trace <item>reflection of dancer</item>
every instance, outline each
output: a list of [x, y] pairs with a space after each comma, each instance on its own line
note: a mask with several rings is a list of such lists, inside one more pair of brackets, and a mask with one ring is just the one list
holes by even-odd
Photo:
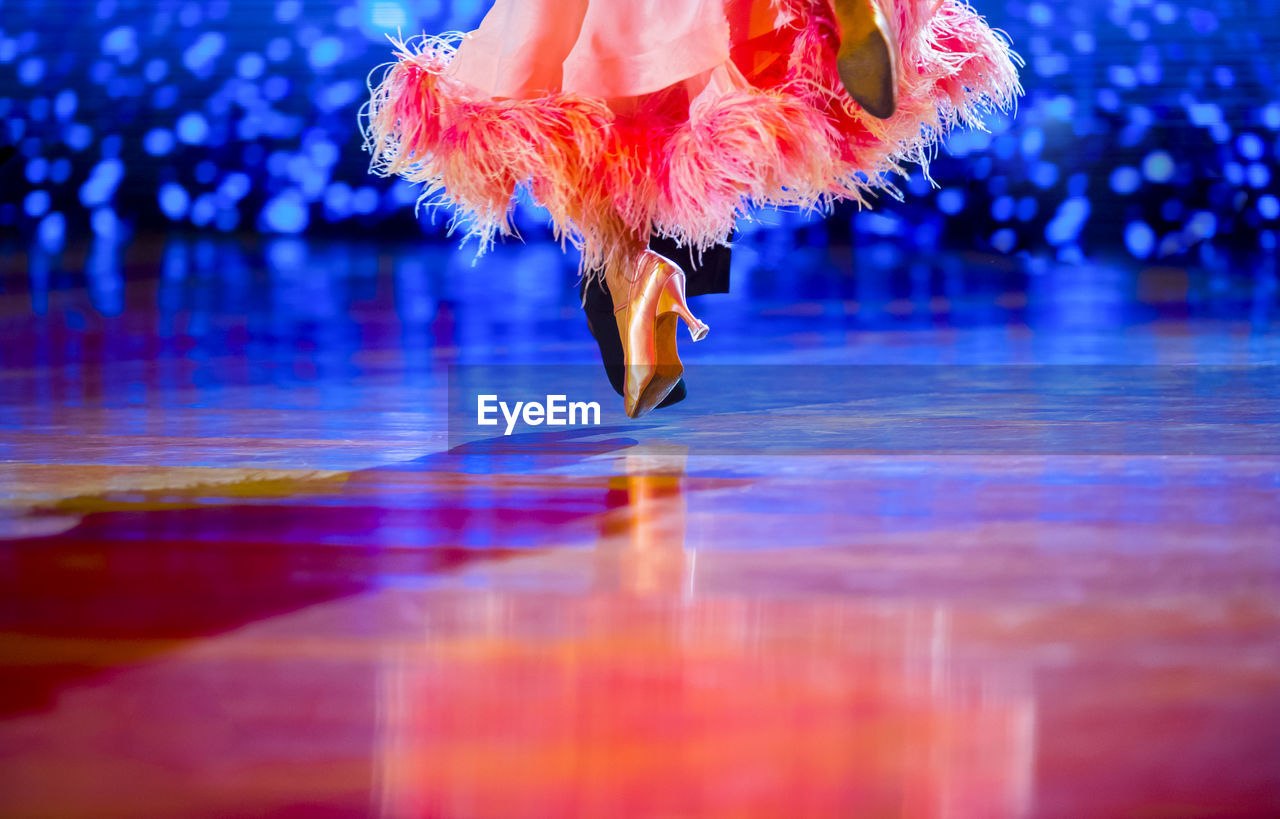
[[682, 595], [692, 588], [693, 553], [685, 548], [686, 524], [686, 494], [683, 486], [689, 447], [682, 445], [642, 444], [623, 451], [619, 473], [611, 481], [609, 494], [617, 499], [609, 505], [616, 507], [604, 519], [604, 536], [597, 547], [597, 569], [596, 588], [600, 591], [622, 591], [635, 594]]
[[841, 197], [861, 201], [906, 160], [920, 160], [943, 131], [1013, 97], [1018, 89], [1012, 56], [1006, 44], [961, 0], [498, 0], [480, 26], [459, 43], [432, 36], [404, 44], [366, 109], [366, 147], [373, 154], [372, 171], [419, 180], [470, 219], [482, 242], [510, 231], [509, 210], [515, 186], [524, 183], [549, 214], [559, 235], [581, 249], [583, 270], [607, 286], [626, 363], [623, 391], [627, 415], [640, 416], [666, 399], [683, 374], [675, 344], [678, 317], [699, 340], [708, 330], [687, 308], [683, 258], [672, 260], [647, 248], [651, 236], [667, 237], [695, 253], [723, 243], [748, 205], [822, 207]]

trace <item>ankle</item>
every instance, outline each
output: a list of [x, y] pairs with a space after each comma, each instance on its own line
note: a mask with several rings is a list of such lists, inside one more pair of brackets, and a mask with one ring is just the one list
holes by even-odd
[[603, 281], [610, 295], [615, 312], [629, 304], [633, 285], [640, 272], [642, 255], [648, 248], [641, 246], [625, 254], [619, 254], [605, 266]]

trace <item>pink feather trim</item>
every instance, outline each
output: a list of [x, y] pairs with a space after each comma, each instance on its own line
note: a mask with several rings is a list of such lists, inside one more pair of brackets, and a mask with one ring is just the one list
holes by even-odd
[[827, 208], [836, 199], [851, 199], [865, 205], [876, 189], [900, 196], [890, 179], [908, 162], [925, 166], [937, 142], [955, 125], [981, 127], [983, 114], [1011, 105], [1021, 91], [1016, 71], [1020, 61], [1006, 40], [961, 0], [901, 0], [895, 5], [902, 70], [897, 114], [884, 122], [868, 116], [845, 95], [834, 70], [837, 32], [828, 5], [806, 0], [774, 0], [792, 12], [786, 70], [768, 86], [734, 90], [708, 102], [673, 110], [670, 95], [653, 94], [646, 110], [623, 119], [605, 101], [562, 92], [525, 100], [480, 99], [448, 74], [457, 38], [423, 37], [397, 44], [397, 59], [377, 82], [361, 116], [373, 174], [402, 177], [425, 186], [419, 204], [453, 206], [455, 225], [465, 224], [484, 249], [498, 236], [514, 234], [510, 218], [514, 189], [522, 183], [548, 212], [558, 238], [582, 250], [582, 271], [595, 272], [655, 231], [701, 250], [727, 239], [737, 219], [756, 207]]

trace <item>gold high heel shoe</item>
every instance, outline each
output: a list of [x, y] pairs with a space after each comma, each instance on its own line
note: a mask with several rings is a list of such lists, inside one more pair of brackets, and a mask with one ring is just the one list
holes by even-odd
[[879, 0], [834, 0], [833, 7], [840, 30], [840, 45], [837, 58], [838, 73], [847, 92], [863, 109], [876, 118], [886, 119], [896, 111], [899, 70], [896, 39], [892, 20], [882, 9]]
[[691, 314], [685, 299], [685, 273], [672, 261], [650, 250], [638, 253], [634, 263], [622, 276], [610, 276], [607, 281], [615, 306], [614, 313], [623, 346], [626, 369], [624, 385], [624, 407], [628, 417], [637, 418], [649, 412], [665, 398], [682, 376], [683, 370], [676, 347], [676, 332], [679, 318], [685, 322], [694, 341], [703, 339], [710, 328]]

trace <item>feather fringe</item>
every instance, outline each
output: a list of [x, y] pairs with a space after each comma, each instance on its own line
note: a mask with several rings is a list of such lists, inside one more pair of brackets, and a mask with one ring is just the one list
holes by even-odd
[[926, 168], [939, 140], [954, 126], [981, 127], [985, 114], [1009, 107], [1022, 92], [1016, 73], [1021, 62], [1002, 33], [994, 30], [963, 0], [900, 0], [894, 5], [902, 66], [898, 111], [884, 122], [870, 117], [846, 96], [834, 68], [838, 34], [829, 6], [809, 0], [773, 0], [792, 14], [786, 75], [775, 87], [737, 89], [693, 107], [673, 123], [641, 114], [624, 121], [602, 100], [560, 91], [524, 101], [478, 98], [448, 73], [460, 35], [394, 40], [396, 61], [384, 67], [361, 113], [365, 150], [371, 154], [370, 172], [423, 184], [419, 207], [452, 206], [452, 227], [464, 226], [483, 251], [499, 236], [512, 235], [512, 196], [522, 183], [548, 212], [558, 239], [581, 250], [581, 269], [589, 274], [623, 258], [636, 243], [656, 231], [700, 251], [727, 239], [737, 219], [759, 206], [824, 210], [844, 198], [865, 205], [879, 190], [901, 198], [892, 180], [909, 162]]

